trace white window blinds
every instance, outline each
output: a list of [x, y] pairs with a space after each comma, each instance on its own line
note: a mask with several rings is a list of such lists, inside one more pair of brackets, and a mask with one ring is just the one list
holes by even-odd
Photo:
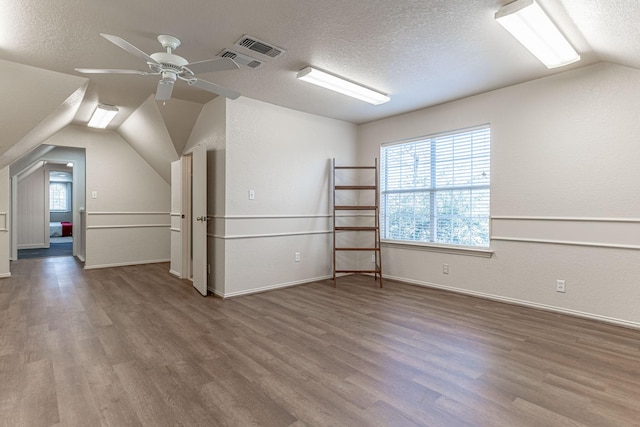
[[437, 135], [409, 142], [385, 145], [381, 149], [381, 231], [383, 239], [461, 245], [479, 247], [489, 247], [490, 165], [490, 130], [489, 125], [477, 128]]

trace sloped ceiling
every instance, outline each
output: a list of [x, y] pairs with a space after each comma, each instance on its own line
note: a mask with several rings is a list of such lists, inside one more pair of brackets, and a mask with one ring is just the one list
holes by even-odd
[[[495, 12], [512, 0], [350, 0], [297, 1], [193, 0], [188, 2], [141, 0], [84, 1], [72, 0], [4, 0], [0, 17], [0, 70], [5, 77], [0, 83], [0, 95], [11, 103], [10, 111], [0, 117], [0, 125], [4, 133], [0, 155], [38, 126], [53, 113], [85, 80], [73, 67], [145, 69], [146, 64], [100, 37], [99, 33], [117, 34], [149, 54], [163, 50], [156, 39], [160, 33], [178, 36], [183, 44], [174, 52], [193, 62], [213, 58], [224, 48], [233, 48], [263, 61], [259, 68], [203, 74], [203, 78], [241, 92], [245, 96], [277, 105], [360, 124], [604, 61], [640, 68], [640, 2], [615, 0], [537, 0], [581, 54], [582, 60], [565, 68], [548, 70], [493, 20]], [[158, 79], [154, 76], [120, 75], [89, 75], [91, 83], [72, 123], [85, 125], [97, 102], [118, 105], [121, 111], [110, 129], [116, 129], [154, 94]], [[174, 98], [157, 106], [175, 151], [180, 155], [200, 106], [216, 96], [179, 82], [174, 91]], [[374, 106], [296, 80], [296, 72], [309, 65], [329, 71], [391, 95], [390, 103]], [[234, 45], [245, 33], [287, 50], [285, 54], [273, 60]]]
[[170, 183], [171, 175], [171, 162], [177, 160], [179, 156], [173, 143], [166, 127], [162, 116], [155, 101], [153, 96], [149, 96], [145, 102], [118, 128], [118, 132], [145, 161], [168, 183]]
[[[0, 60], [0, 73], [3, 77], [0, 81], [0, 94], [4, 107], [0, 116], [0, 127], [2, 134], [0, 141], [0, 167], [5, 166], [18, 157], [34, 148], [39, 143], [72, 121], [82, 100], [89, 79]], [[21, 148], [16, 150], [15, 145], [22, 141]]]
[[175, 99], [168, 103], [159, 103], [159, 110], [162, 116], [167, 129], [172, 140], [177, 154], [179, 155], [183, 154], [184, 149], [194, 125], [204, 105], [194, 102]]
[[[203, 78], [238, 91], [247, 97], [298, 110], [357, 123], [364, 123], [560, 72], [566, 69], [548, 70], [493, 20], [495, 12], [511, 0], [350, 0], [297, 1], [193, 0], [188, 2], [144, 0], [79, 1], [75, 0], [22, 0], [4, 2], [0, 22], [0, 58], [76, 75], [73, 67], [145, 69], [145, 63], [100, 37], [99, 33], [118, 35], [149, 54], [163, 50], [156, 38], [160, 33], [178, 36], [183, 43], [174, 52], [192, 62], [212, 58], [225, 48], [233, 48], [265, 62], [259, 68], [203, 74]], [[601, 61], [600, 51], [594, 50], [594, 43], [612, 53], [607, 56], [624, 62], [638, 50], [611, 44], [621, 40], [640, 39], [640, 29], [635, 23], [640, 5], [636, 2], [589, 0], [539, 0], [584, 58], [570, 69]], [[155, 90], [158, 79], [154, 76], [124, 75], [89, 75], [101, 102], [122, 106], [123, 113], [114, 124], [115, 128]], [[332, 72], [389, 94], [392, 101], [378, 106], [372, 106], [297, 80], [296, 72], [309, 65]], [[245, 33], [287, 50], [280, 58], [271, 59], [234, 45]], [[178, 82], [174, 90], [175, 98], [204, 104], [215, 96]]]

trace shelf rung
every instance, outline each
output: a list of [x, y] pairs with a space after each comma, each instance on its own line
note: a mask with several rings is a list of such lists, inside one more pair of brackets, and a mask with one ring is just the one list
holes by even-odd
[[376, 169], [376, 167], [374, 166], [335, 166], [334, 169]]
[[353, 205], [355, 206], [334, 206], [335, 211], [336, 210], [376, 210], [379, 208], [376, 206], [375, 206]]
[[336, 226], [335, 229], [337, 231], [376, 231], [378, 228], [374, 226]]
[[334, 188], [337, 190], [376, 190], [378, 186], [372, 185], [373, 186], [365, 185], [360, 186], [356, 185], [336, 185]]
[[336, 247], [335, 250], [338, 251], [380, 251], [380, 248], [360, 247]]
[[380, 270], [378, 269], [376, 270], [336, 270], [336, 273], [376, 273], [380, 274]]

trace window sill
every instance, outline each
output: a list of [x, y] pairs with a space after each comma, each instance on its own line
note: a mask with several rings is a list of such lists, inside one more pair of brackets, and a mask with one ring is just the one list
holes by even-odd
[[384, 247], [395, 248], [443, 253], [458, 255], [482, 257], [485, 258], [490, 258], [494, 252], [491, 248], [478, 248], [463, 246], [446, 245], [430, 243], [389, 240], [381, 240], [381, 246]]

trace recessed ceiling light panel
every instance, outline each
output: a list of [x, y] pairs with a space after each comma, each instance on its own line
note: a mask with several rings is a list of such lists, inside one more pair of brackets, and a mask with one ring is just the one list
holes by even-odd
[[117, 114], [119, 111], [116, 106], [100, 104], [96, 109], [87, 125], [94, 128], [105, 129]]
[[495, 15], [495, 19], [535, 56], [549, 68], [561, 67], [575, 62], [581, 59], [579, 55], [535, 0], [517, 0], [502, 7]]
[[367, 102], [374, 105], [378, 105], [389, 101], [390, 97], [384, 94], [375, 91], [326, 72], [311, 67], [307, 67], [297, 72], [297, 78], [304, 81], [320, 86], [351, 97]]

